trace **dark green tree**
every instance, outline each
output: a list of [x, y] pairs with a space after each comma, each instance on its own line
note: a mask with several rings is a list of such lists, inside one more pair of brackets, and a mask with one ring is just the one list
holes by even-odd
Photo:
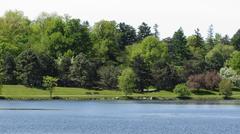
[[174, 55], [170, 55], [173, 57], [171, 57], [175, 64], [180, 65], [186, 60], [190, 58], [190, 52], [187, 47], [187, 40], [185, 36], [182, 28], [179, 28], [181, 29], [177, 29], [179, 30], [175, 32], [172, 38], [171, 42], [173, 46], [171, 47], [174, 47], [170, 50], [174, 51], [171, 53]]
[[154, 31], [154, 35], [156, 38], [160, 38], [159, 37], [158, 25], [156, 24], [155, 23], [153, 27]]
[[71, 86], [72, 84], [72, 83], [69, 77], [70, 75], [70, 68], [72, 64], [71, 62], [71, 58], [69, 57], [62, 57], [60, 60], [58, 67], [59, 73], [59, 85], [62, 86]]
[[6, 53], [3, 63], [3, 83], [6, 84], [15, 84], [17, 83], [16, 78], [16, 64], [13, 56], [9, 53], [7, 55]]
[[233, 36], [231, 40], [231, 42], [235, 47], [237, 50], [240, 50], [240, 28]]
[[43, 76], [52, 76], [56, 77], [58, 74], [57, 64], [56, 63], [54, 59], [50, 55], [42, 53], [43, 54], [39, 54], [38, 59], [39, 57], [39, 61], [41, 65], [41, 71]]
[[119, 23], [118, 25], [118, 29], [120, 32], [120, 39], [119, 41], [120, 49], [123, 50], [126, 48], [124, 47], [130, 45], [137, 41], [137, 39], [136, 30], [131, 26], [124, 23]]
[[213, 36], [214, 32], [213, 29], [213, 25], [210, 25], [208, 31], [208, 35], [206, 40], [207, 42], [207, 48], [208, 46], [210, 50], [215, 44], [214, 43], [214, 34]]
[[143, 92], [145, 87], [146, 89], [149, 85], [150, 87], [151, 81], [151, 73], [149, 65], [144, 62], [143, 58], [139, 57], [141, 56], [136, 56], [138, 57], [135, 57], [131, 64], [131, 66], [136, 75], [136, 88], [137, 88], [139, 92]]
[[234, 51], [234, 47], [232, 46], [226, 45], [222, 45], [218, 44], [220, 45], [215, 45], [212, 50], [211, 50], [206, 54], [205, 59], [207, 64], [210, 70], [211, 69], [216, 70], [220, 70], [220, 68], [224, 66], [225, 61], [229, 59], [231, 55]]
[[226, 45], [230, 45], [231, 43], [231, 41], [228, 35], [225, 35], [225, 36], [221, 38], [221, 44]]
[[84, 87], [88, 87], [92, 86], [93, 83], [91, 73], [93, 71], [92, 69], [92, 65], [89, 59], [83, 54], [81, 53], [74, 58], [72, 66], [70, 68], [70, 78], [74, 83], [75, 86]]
[[151, 27], [149, 27], [144, 21], [138, 28], [138, 32], [137, 36], [139, 41], [143, 40], [145, 37], [150, 36], [152, 35], [151, 31]]
[[67, 41], [67, 45], [65, 47], [62, 52], [63, 53], [67, 50], [71, 50], [74, 54], [75, 55], [80, 54], [78, 53], [83, 53], [87, 55], [91, 53], [92, 45], [90, 37], [90, 33], [88, 24], [84, 23], [81, 23], [79, 19], [67, 19], [64, 28], [64, 36], [65, 36]]
[[17, 78], [21, 84], [32, 87], [35, 86], [41, 86], [42, 84], [42, 80], [41, 65], [37, 55], [31, 50], [25, 50], [16, 58], [16, 62]]
[[170, 65], [166, 64], [167, 63], [163, 63], [157, 62], [159, 63], [155, 63], [155, 64], [151, 69], [151, 74], [153, 79], [152, 82], [154, 84], [151, 84], [156, 86], [158, 90], [163, 89], [173, 89], [178, 82], [179, 80], [177, 72], [175, 68]]
[[109, 65], [105, 66], [100, 67], [99, 71], [98, 69], [99, 80], [100, 78], [99, 82], [100, 86], [105, 87], [103, 88], [113, 89], [117, 88], [118, 81], [118, 77], [120, 73], [120, 69], [119, 68], [112, 65]]

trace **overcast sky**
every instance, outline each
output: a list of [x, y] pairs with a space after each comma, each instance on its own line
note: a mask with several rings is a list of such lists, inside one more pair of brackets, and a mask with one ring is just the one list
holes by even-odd
[[190, 35], [194, 33], [194, 29], [199, 28], [203, 36], [207, 36], [207, 31], [210, 24], [213, 24], [214, 28], [214, 31], [223, 34], [227, 34], [231, 36], [235, 33], [240, 26], [240, 0], [0, 0], [0, 13], [1, 17], [7, 10], [15, 10], [15, 9], [23, 11], [25, 15], [31, 19], [35, 19], [42, 11], [51, 13], [55, 12], [61, 15], [67, 14], [75, 18], [79, 18], [82, 20], [88, 20], [92, 26], [95, 22], [103, 19], [108, 20], [115, 20], [118, 22], [125, 22], [136, 27], [144, 21], [145, 22], [152, 26], [156, 23], [159, 27], [160, 36], [163, 37], [171, 36], [179, 27], [183, 28], [186, 35]]

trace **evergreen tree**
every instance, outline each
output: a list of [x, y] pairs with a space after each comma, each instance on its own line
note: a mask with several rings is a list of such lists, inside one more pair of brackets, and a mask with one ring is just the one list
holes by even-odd
[[13, 56], [9, 53], [7, 54], [6, 54], [4, 59], [3, 66], [3, 83], [8, 84], [15, 84], [17, 83], [16, 78], [16, 64]]
[[240, 28], [233, 36], [231, 40], [231, 42], [235, 47], [237, 50], [240, 50]]
[[84, 87], [88, 87], [92, 86], [93, 81], [92, 83], [91, 71], [93, 71], [91, 67], [91, 63], [89, 59], [83, 54], [81, 53], [75, 57], [72, 65], [70, 68], [70, 78], [74, 83], [77, 86]]
[[72, 64], [71, 62], [71, 58], [69, 57], [64, 57], [60, 60], [59, 67], [59, 79], [60, 77], [59, 81], [59, 85], [64, 86], [70, 86], [72, 85], [71, 81], [69, 77], [70, 73], [70, 68]]
[[225, 35], [225, 36], [221, 38], [221, 44], [228, 45], [232, 44], [231, 43], [230, 39], [228, 35]]
[[37, 55], [31, 50], [26, 50], [22, 52], [16, 59], [16, 60], [17, 78], [21, 84], [32, 87], [35, 86], [41, 86], [42, 82], [41, 64], [40, 63]]
[[138, 35], [137, 33], [138, 39], [139, 41], [143, 40], [145, 37], [150, 36], [152, 35], [151, 31], [151, 27], [149, 27], [144, 21], [138, 28]]
[[120, 32], [120, 39], [119, 41], [120, 49], [123, 50], [126, 48], [124, 47], [130, 45], [137, 41], [137, 39], [136, 30], [131, 26], [124, 23], [119, 23], [118, 25], [118, 29]]
[[150, 86], [151, 78], [150, 72], [151, 72], [149, 67], [140, 56], [136, 56], [138, 57], [135, 57], [131, 65], [132, 68], [136, 75], [136, 88], [137, 88], [139, 92], [143, 92], [144, 88], [148, 88], [146, 87]]
[[179, 30], [175, 32], [173, 36], [171, 41], [172, 45], [172, 49], [170, 49], [174, 52], [170, 52], [173, 54], [171, 58], [172, 58], [173, 61], [178, 64], [178, 65], [183, 63], [185, 60], [189, 59], [190, 55], [190, 52], [187, 47], [187, 41], [183, 31], [181, 27]]
[[211, 48], [215, 45], [214, 42], [213, 36], [214, 32], [213, 29], [213, 25], [210, 25], [208, 31], [207, 44], [209, 48]]

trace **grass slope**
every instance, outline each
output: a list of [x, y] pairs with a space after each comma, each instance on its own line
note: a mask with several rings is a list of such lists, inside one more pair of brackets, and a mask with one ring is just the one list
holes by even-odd
[[[113, 90], [98, 90], [79, 88], [57, 87], [56, 87], [52, 95], [56, 97], [55, 98], [63, 99], [78, 100], [101, 99], [126, 99], [121, 91]], [[46, 90], [39, 89], [35, 88], [30, 88], [20, 85], [4, 85], [2, 90], [2, 94], [1, 96], [7, 99], [27, 99], [25, 100], [32, 99], [36, 100], [45, 99], [50, 99], [49, 96], [49, 92]], [[149, 99], [151, 98], [163, 100], [174, 100], [178, 99], [176, 95], [173, 92], [169, 91], [162, 90], [159, 92], [149, 92], [141, 94], [139, 93], [135, 93], [129, 96], [133, 99]], [[200, 92], [194, 93], [192, 94], [191, 99], [196, 100], [222, 100], [223, 98], [217, 91], [213, 91], [201, 90]], [[240, 90], [235, 89], [234, 91], [233, 89], [233, 94], [232, 99], [240, 99]]]

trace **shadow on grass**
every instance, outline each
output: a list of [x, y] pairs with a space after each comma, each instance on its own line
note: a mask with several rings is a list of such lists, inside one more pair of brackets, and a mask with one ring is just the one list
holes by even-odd
[[57, 96], [52, 97], [53, 100], [63, 100], [64, 98]]
[[183, 100], [191, 100], [193, 98], [191, 97], [187, 97], [181, 96], [183, 97], [177, 97], [178, 99]]
[[232, 88], [232, 91], [239, 92], [240, 92], [240, 89], [238, 88]]
[[191, 92], [194, 93], [196, 95], [214, 95], [216, 94], [210, 91], [204, 90], [196, 90]]
[[0, 100], [5, 100], [6, 98], [7, 97], [1, 96], [0, 95]]
[[224, 100], [235, 100], [235, 98], [231, 97], [223, 97]]

